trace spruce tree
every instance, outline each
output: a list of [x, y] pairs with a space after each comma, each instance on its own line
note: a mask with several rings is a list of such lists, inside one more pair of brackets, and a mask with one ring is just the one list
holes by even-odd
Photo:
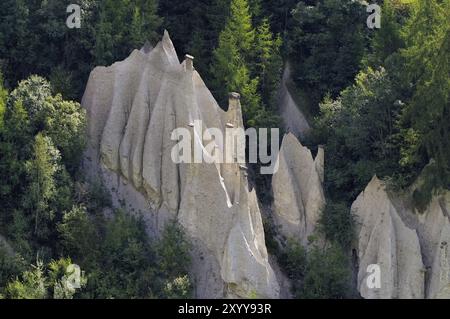
[[213, 91], [222, 105], [226, 102], [227, 93], [233, 91], [241, 93], [245, 124], [251, 126], [269, 127], [278, 123], [274, 115], [267, 111], [267, 105], [272, 102], [270, 97], [276, 90], [281, 74], [281, 58], [279, 52], [281, 41], [279, 37], [274, 37], [270, 31], [269, 22], [265, 18], [257, 29], [253, 27], [251, 11], [247, 0], [232, 0], [230, 7], [230, 14], [225, 27], [219, 37], [219, 43], [214, 52], [214, 62], [211, 68], [211, 72], [214, 76]]
[[264, 103], [275, 111], [276, 107], [276, 103], [275, 99], [277, 91], [279, 87], [280, 81], [282, 74], [283, 63], [281, 55], [281, 49], [282, 41], [280, 35], [274, 36], [270, 30], [269, 22], [267, 18], [263, 18], [261, 25], [257, 29], [256, 45], [254, 50], [255, 58], [255, 71], [260, 78], [260, 89]]
[[229, 32], [236, 42], [237, 47], [239, 54], [245, 59], [249, 59], [252, 55], [252, 49], [254, 44], [255, 38], [255, 31], [252, 25], [252, 16], [250, 12], [250, 8], [247, 0], [232, 0], [230, 10], [230, 16], [227, 23], [225, 32]]

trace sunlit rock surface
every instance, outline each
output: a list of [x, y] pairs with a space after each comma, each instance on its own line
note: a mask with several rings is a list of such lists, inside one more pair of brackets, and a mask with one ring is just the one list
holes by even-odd
[[191, 131], [194, 143], [204, 146], [200, 138], [204, 132], [191, 124], [200, 119], [204, 128], [218, 128], [224, 131], [227, 126], [243, 127], [239, 96], [235, 94], [230, 96], [229, 112], [223, 112], [193, 66], [193, 59], [189, 56], [181, 65], [167, 31], [162, 40], [154, 48], [133, 52], [128, 58], [109, 67], [97, 67], [92, 71], [82, 102], [87, 111], [89, 144], [86, 154], [85, 168], [92, 178], [101, 177], [113, 194], [115, 203], [145, 216], [151, 232], [158, 232], [169, 219], [177, 219], [194, 243], [193, 273], [195, 278], [196, 296], [209, 298], [257, 296], [276, 299], [279, 295], [279, 286], [268, 260], [261, 217], [255, 192], [249, 190], [245, 169], [236, 164], [176, 164], [171, 157], [171, 151], [179, 142], [170, 138], [175, 128], [185, 128]]
[[[425, 212], [419, 212], [413, 209], [408, 196], [392, 195], [388, 194], [385, 185], [375, 176], [365, 190], [353, 204], [352, 211], [355, 216], [357, 224], [357, 249], [359, 260], [358, 287], [359, 291], [364, 298], [450, 298], [450, 280], [449, 267], [450, 261], [448, 245], [450, 238], [449, 216], [450, 206], [450, 192], [435, 196]], [[381, 267], [381, 289], [370, 289], [367, 284], [367, 265], [376, 264]]]
[[323, 189], [324, 167], [324, 150], [320, 148], [314, 160], [309, 149], [303, 146], [291, 132], [284, 136], [278, 159], [279, 169], [273, 176], [272, 182], [274, 198], [274, 219], [277, 225], [279, 225], [281, 233], [286, 237], [291, 237], [299, 239], [305, 246], [308, 242], [308, 238], [313, 234], [325, 204], [325, 198]]

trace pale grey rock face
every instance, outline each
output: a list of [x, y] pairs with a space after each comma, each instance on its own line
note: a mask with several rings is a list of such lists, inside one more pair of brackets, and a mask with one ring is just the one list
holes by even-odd
[[297, 105], [288, 89], [288, 82], [291, 81], [291, 68], [288, 62], [284, 69], [283, 75], [280, 87], [278, 94], [278, 103], [281, 117], [286, 128], [289, 131], [301, 138], [305, 137], [311, 130], [311, 127], [308, 122], [305, 116], [301, 110], [299, 105]]
[[431, 299], [440, 298], [450, 299], [450, 251], [449, 247], [450, 239], [450, 191], [440, 195], [436, 195], [426, 210], [423, 214], [415, 213], [418, 218], [417, 225], [417, 229], [423, 248], [423, 257], [427, 267], [426, 296]]
[[171, 157], [172, 150], [178, 142], [171, 139], [172, 131], [177, 128], [186, 128], [195, 136], [203, 136], [203, 131], [199, 132], [189, 124], [197, 120], [203, 121], [203, 128], [217, 128], [224, 131], [228, 123], [237, 128], [243, 128], [241, 106], [237, 96], [231, 97], [228, 113], [221, 109], [194, 68], [190, 57], [180, 64], [170, 38], [166, 32], [161, 42], [153, 48], [134, 52], [125, 60], [108, 67], [97, 67], [91, 74], [82, 103], [87, 110], [89, 143], [86, 153], [85, 168], [89, 175], [102, 178], [111, 191], [116, 204], [126, 203], [126, 207], [143, 214], [148, 223], [150, 232], [159, 232], [168, 220], [177, 219], [194, 243], [193, 256], [193, 270], [197, 297], [218, 298], [226, 296], [247, 297], [254, 295], [273, 299], [279, 297], [279, 286], [268, 260], [261, 217], [255, 192], [249, 190], [246, 174], [238, 164], [175, 164]]
[[324, 161], [324, 153], [321, 147], [315, 160], [313, 158], [309, 149], [303, 146], [291, 132], [284, 136], [278, 159], [279, 167], [278, 171], [273, 175], [272, 182], [274, 197], [274, 201], [273, 210], [275, 223], [280, 226], [281, 233], [286, 237], [291, 237], [299, 239], [304, 245], [308, 245], [308, 237], [314, 234], [315, 229], [325, 204], [325, 198], [323, 189]]
[[[450, 224], [449, 220], [450, 202], [450, 192], [435, 196], [425, 212], [420, 213], [412, 209], [407, 197], [403, 197], [398, 194], [393, 194], [393, 201], [389, 196], [382, 182], [375, 177], [352, 205], [352, 210], [357, 222], [357, 247], [359, 262], [358, 287], [360, 294], [365, 298], [450, 298], [450, 274], [449, 269], [450, 261], [448, 245], [450, 238]], [[371, 264], [378, 264], [381, 268], [381, 289], [369, 289], [366, 284], [367, 268]]]
[[[424, 298], [424, 279], [423, 266], [419, 241], [416, 231], [407, 227], [402, 221], [388, 196], [383, 185], [375, 176], [363, 193], [362, 192], [352, 206], [352, 212], [355, 217], [357, 226], [359, 267], [358, 280], [358, 288], [362, 297], [370, 299], [414, 298]], [[381, 288], [374, 288], [367, 285], [369, 275], [368, 270], [368, 265], [379, 265], [381, 272]]]
[[0, 248], [5, 249], [6, 253], [11, 254], [9, 255], [14, 255], [14, 251], [13, 249], [4, 237], [0, 234]]

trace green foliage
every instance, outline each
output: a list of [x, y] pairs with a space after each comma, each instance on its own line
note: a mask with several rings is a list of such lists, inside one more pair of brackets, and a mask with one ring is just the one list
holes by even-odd
[[[111, 207], [111, 195], [100, 182], [87, 183], [76, 178], [79, 156], [83, 153], [84, 143], [85, 114], [78, 103], [63, 100], [61, 95], [52, 96], [51, 86], [44, 78], [33, 76], [23, 82], [9, 95], [4, 120], [4, 129], [0, 130], [0, 171], [3, 177], [0, 186], [2, 205], [0, 209], [0, 230], [8, 239], [17, 255], [0, 251], [0, 293], [7, 298], [161, 298], [190, 297], [192, 285], [187, 274], [190, 266], [189, 247], [181, 230], [175, 225], [171, 225], [164, 233], [160, 242], [148, 240], [143, 221], [120, 211], [109, 218], [104, 217], [105, 208]], [[67, 284], [67, 266], [71, 263], [70, 259], [51, 260], [57, 256], [69, 256], [87, 272], [87, 276], [81, 278], [86, 287], [76, 291]], [[43, 261], [51, 261], [45, 268], [42, 263], [24, 272], [24, 263], [29, 264], [37, 254]]]
[[119, 59], [123, 59], [129, 55], [133, 49], [138, 49], [144, 45], [146, 41], [153, 42], [157, 39], [156, 29], [160, 26], [161, 20], [157, 15], [157, 1], [153, 0], [102, 0], [98, 1], [99, 15], [98, 22], [95, 26], [95, 43], [94, 52], [96, 64], [108, 65]]
[[3, 293], [4, 287], [6, 287], [7, 283], [19, 275], [24, 270], [25, 266], [25, 262], [21, 257], [17, 255], [12, 252], [10, 247], [6, 246], [0, 236], [0, 297]]
[[304, 247], [296, 240], [292, 238], [289, 238], [281, 254], [278, 259], [280, 261], [280, 265], [289, 279], [291, 280], [292, 284], [292, 291], [294, 295], [297, 295], [301, 289], [302, 281], [305, 275], [307, 264], [307, 253]]
[[[328, 92], [334, 98], [351, 82], [358, 71], [360, 62], [363, 56], [366, 24], [366, 16], [365, 9], [360, 2], [351, 0], [320, 0], [322, 1], [300, 1], [293, 12], [292, 30], [289, 34], [289, 57], [293, 66], [293, 77], [298, 86], [309, 91], [314, 101], [319, 102]], [[310, 6], [311, 2], [315, 5]]]
[[99, 249], [98, 242], [98, 231], [92, 221], [87, 212], [85, 207], [79, 206], [75, 206], [69, 211], [64, 214], [61, 223], [58, 224], [57, 229], [61, 239], [62, 251], [64, 255], [69, 255], [83, 265], [88, 265], [97, 256], [95, 252]]
[[401, 27], [405, 22], [408, 15], [408, 7], [402, 0], [391, 0], [387, 1], [383, 1], [382, 8], [382, 27], [375, 32], [372, 40], [371, 47], [372, 52], [368, 56], [369, 65], [376, 68], [380, 66], [386, 66], [393, 55], [398, 54], [399, 50], [404, 47], [405, 44], [401, 34]]
[[158, 262], [161, 267], [161, 270], [165, 273], [165, 277], [170, 278], [174, 278], [179, 274], [186, 273], [188, 270], [187, 266], [189, 265], [191, 260], [189, 250], [190, 252], [190, 244], [186, 239], [182, 230], [178, 224], [172, 221], [165, 229], [162, 235], [162, 237], [157, 247], [157, 253], [159, 257], [159, 261]]
[[401, 124], [403, 132], [402, 159], [402, 164], [409, 169], [419, 166], [423, 168], [433, 158], [439, 178], [435, 180], [434, 189], [450, 186], [450, 121], [450, 77], [450, 28], [449, 23], [450, 1], [427, 1], [417, 0], [413, 7], [412, 14], [404, 30], [406, 48], [401, 51], [406, 61], [406, 78], [412, 85], [415, 91], [403, 110]]
[[[80, 161], [85, 142], [84, 138], [85, 126], [85, 110], [81, 108], [80, 104], [72, 101], [65, 101], [60, 94], [52, 96], [50, 83], [43, 78], [38, 76], [32, 76], [26, 80], [20, 82], [18, 86], [11, 94], [8, 103], [10, 108], [20, 101], [25, 109], [30, 120], [29, 128], [31, 136], [42, 131], [49, 137], [62, 154], [64, 162], [68, 170], [73, 174], [76, 170]], [[11, 126], [11, 130], [18, 129], [18, 123], [26, 127], [22, 121], [23, 116], [19, 114], [21, 118], [17, 119], [12, 118], [13, 122]], [[22, 112], [18, 106], [18, 111]]]
[[349, 258], [339, 246], [331, 246], [324, 249], [315, 247], [309, 251], [307, 263], [301, 291], [299, 291], [295, 297], [305, 299], [338, 299], [349, 298], [351, 290], [350, 284], [351, 280], [351, 273], [349, 265]]
[[260, 84], [260, 90], [263, 102], [273, 111], [275, 111], [277, 106], [276, 95], [279, 89], [281, 73], [283, 68], [283, 63], [280, 50], [282, 43], [281, 37], [279, 35], [275, 36], [271, 33], [268, 19], [263, 19], [261, 25], [257, 28], [256, 33], [257, 35], [255, 48], [254, 52], [256, 73], [259, 74]]
[[30, 13], [26, 4], [26, 0], [5, 0], [0, 2], [0, 67], [4, 73], [7, 87], [13, 86], [18, 79], [24, 78], [28, 71], [28, 64], [23, 63], [29, 59], [28, 55], [30, 51], [27, 50], [28, 41], [27, 36], [29, 36], [28, 31], [28, 21]]
[[81, 7], [82, 16], [80, 29], [69, 29], [65, 23], [68, 16], [66, 9], [71, 1], [51, 0], [44, 1], [22, 0], [16, 1], [4, 0], [0, 5], [0, 67], [3, 67], [8, 87], [13, 87], [18, 81], [27, 77], [31, 74], [39, 74], [51, 79], [56, 93], [60, 93], [67, 99], [81, 98], [89, 73], [96, 64], [108, 64], [124, 58], [134, 49], [140, 49], [146, 41], [155, 41], [157, 32], [162, 20], [156, 15], [158, 0], [85, 0], [77, 2]]
[[[5, 298], [12, 299], [45, 299], [49, 298], [60, 299], [72, 299], [76, 291], [76, 289], [68, 285], [69, 276], [72, 274], [69, 270], [69, 265], [72, 264], [71, 260], [62, 258], [62, 259], [51, 261], [45, 268], [42, 262], [38, 260], [36, 265], [31, 265], [31, 269], [23, 272], [18, 278], [8, 283], [5, 290]], [[85, 278], [81, 273], [80, 284], [80, 289], [82, 289], [85, 284]]]
[[224, 29], [220, 34], [218, 47], [214, 50], [214, 62], [211, 67], [211, 72], [214, 76], [213, 90], [221, 105], [225, 104], [225, 98], [229, 92], [241, 92], [244, 117], [244, 121], [247, 126], [258, 127], [271, 127], [278, 126], [280, 119], [274, 114], [275, 106], [274, 95], [279, 84], [281, 76], [282, 64], [280, 53], [281, 37], [274, 37], [270, 30], [267, 19], [263, 19], [261, 24], [258, 28], [253, 28], [251, 11], [247, 0], [231, 0], [230, 15]]
[[[60, 259], [51, 261], [48, 266], [48, 277], [47, 281], [49, 287], [52, 287], [53, 293], [53, 299], [73, 299], [74, 295], [77, 293], [77, 289], [84, 289], [87, 280], [83, 272], [80, 268], [80, 273], [77, 275], [70, 258], [62, 258]], [[76, 280], [79, 285], [79, 288], [72, 287], [70, 281], [70, 276], [77, 276], [81, 276]]]
[[82, 152], [85, 145], [85, 125], [86, 121], [85, 114], [85, 110], [81, 108], [80, 104], [72, 101], [64, 101], [59, 94], [54, 97], [48, 98], [45, 103], [45, 121], [44, 125], [46, 134], [50, 137], [60, 151], [67, 169], [73, 174], [76, 170], [81, 160]]
[[98, 180], [90, 182], [87, 186], [88, 188], [88, 198], [84, 200], [86, 201], [91, 211], [97, 211], [101, 208], [106, 207], [112, 207], [112, 202], [111, 195], [104, 185]]
[[420, 175], [413, 186], [414, 186], [414, 190], [412, 195], [412, 199], [414, 207], [421, 213], [425, 212], [429, 205], [434, 195], [438, 195], [441, 190], [441, 188], [444, 183], [446, 176], [442, 174], [442, 168], [432, 159], [429, 164], [421, 171]]
[[246, 58], [250, 57], [250, 53], [255, 37], [255, 32], [252, 26], [252, 20], [246, 0], [233, 0], [231, 3], [231, 13], [224, 30], [220, 33], [218, 46], [214, 52], [215, 61], [212, 67], [212, 74], [214, 74], [215, 80], [213, 87], [222, 89], [216, 91], [220, 101], [223, 101], [229, 92], [236, 91], [246, 91], [246, 94], [242, 94], [244, 99], [248, 98], [247, 102], [255, 104], [259, 103], [258, 98], [260, 97], [255, 96], [259, 80], [257, 79], [250, 79], [249, 69], [246, 65]]
[[276, 226], [272, 216], [269, 214], [263, 214], [262, 219], [265, 237], [265, 241], [268, 252], [279, 260], [281, 259], [282, 249], [280, 243], [277, 239], [279, 232], [279, 227]]
[[[280, 259], [282, 268], [293, 282], [294, 296], [301, 298], [341, 298], [349, 296], [349, 257], [345, 254], [353, 238], [354, 222], [349, 211], [350, 204], [375, 174], [392, 182], [395, 187], [409, 186], [416, 179], [412, 202], [422, 212], [434, 194], [450, 185], [450, 121], [449, 0], [383, 1], [382, 29], [368, 30], [365, 22], [367, 14], [361, 2], [349, 0], [215, 0], [211, 1], [147, 0], [82, 0], [82, 29], [70, 29], [65, 26], [67, 1], [2, 0], [0, 4], [0, 66], [5, 79], [0, 78], [0, 232], [5, 235], [13, 249], [0, 247], [0, 295], [9, 298], [188, 298], [192, 296], [192, 282], [187, 274], [190, 266], [190, 246], [179, 226], [171, 223], [158, 240], [150, 240], [146, 234], [144, 222], [121, 211], [113, 213], [111, 196], [101, 183], [87, 183], [79, 178], [78, 169], [84, 146], [85, 114], [78, 103], [69, 101], [81, 97], [89, 73], [94, 65], [111, 63], [124, 58], [147, 41], [156, 40], [160, 25], [168, 29], [180, 55], [190, 53], [196, 57], [196, 66], [223, 106], [230, 91], [241, 92], [245, 126], [278, 127], [276, 95], [283, 66], [281, 50], [291, 62], [296, 88], [289, 91], [308, 95], [308, 106], [298, 103], [310, 117], [319, 112], [310, 144], [326, 144], [326, 183], [327, 203], [318, 228], [332, 245], [324, 248], [314, 247], [307, 251], [290, 238], [286, 243], [277, 238], [275, 226], [265, 220], [267, 247]], [[87, 272], [87, 286], [77, 294], [63, 284], [70, 259], [50, 260], [68, 255]], [[269, 178], [256, 176], [260, 198], [270, 202]], [[37, 254], [46, 262], [27, 269]], [[42, 77], [29, 74], [39, 74], [51, 80], [52, 85]]]
[[99, 266], [92, 272], [92, 276], [88, 278], [88, 293], [91, 293], [90, 297], [101, 298], [148, 298], [153, 296], [152, 286], [152, 282], [156, 281], [153, 265], [154, 253], [147, 238], [142, 221], [136, 220], [122, 211], [118, 211], [113, 219], [107, 221], [104, 237], [98, 250], [102, 255]]
[[384, 65], [388, 69], [380, 68], [375, 71], [370, 67], [356, 77], [355, 84], [341, 92], [340, 96], [336, 101], [327, 97], [321, 105], [321, 113], [318, 118], [316, 136], [319, 142], [327, 145], [327, 155], [326, 185], [328, 193], [337, 201], [343, 200], [349, 204], [363, 188], [374, 174], [389, 180], [395, 189], [410, 186], [421, 173], [424, 180], [414, 194], [414, 202], [423, 209], [435, 191], [449, 186], [450, 144], [448, 120], [450, 107], [448, 107], [450, 87], [448, 78], [450, 62], [449, 55], [448, 1], [413, 1], [412, 5], [397, 1], [385, 1], [383, 7], [383, 27], [375, 33], [372, 43], [372, 51], [367, 58], [368, 65]]
[[328, 241], [339, 244], [343, 249], [347, 249], [351, 248], [352, 241], [354, 240], [354, 223], [355, 223], [347, 205], [345, 202], [332, 202], [328, 201], [322, 213], [319, 223], [319, 229]]
[[34, 218], [34, 233], [39, 237], [43, 237], [49, 230], [44, 226], [54, 218], [54, 213], [49, 206], [49, 202], [56, 193], [54, 178], [57, 172], [60, 168], [59, 166], [60, 156], [59, 152], [53, 145], [52, 140], [38, 133], [35, 139], [33, 150], [33, 158], [25, 164], [29, 180], [28, 193], [24, 206]]
[[1, 132], [4, 126], [4, 116], [6, 109], [6, 105], [8, 94], [7, 90], [3, 87], [3, 77], [1, 73], [0, 74], [0, 132]]
[[253, 46], [255, 39], [255, 31], [252, 25], [252, 17], [249, 6], [248, 1], [244, 0], [232, 0], [230, 8], [231, 13], [227, 22], [226, 29], [231, 35], [232, 38], [238, 40], [236, 44], [238, 49], [238, 53], [239, 53], [245, 61], [251, 56], [250, 52]]
[[2, 210], [7, 211], [13, 210], [24, 188], [22, 181], [25, 176], [25, 167], [24, 160], [30, 152], [30, 137], [28, 121], [28, 116], [20, 100], [11, 107], [6, 110], [5, 117], [4, 130], [0, 131], [0, 173], [2, 177], [2, 183], [0, 183], [0, 199], [3, 204]]
[[296, 239], [289, 238], [284, 244], [279, 256], [278, 260], [282, 269], [292, 283], [291, 291], [294, 297], [300, 299], [339, 299], [351, 297], [351, 288], [350, 284], [351, 280], [350, 260], [344, 249], [338, 245], [332, 244], [322, 248], [316, 245], [310, 246], [307, 251]]
[[345, 89], [337, 100], [333, 100], [327, 97], [320, 106], [320, 115], [317, 119], [316, 124], [317, 128], [316, 137], [321, 144], [326, 144], [326, 162], [328, 163], [325, 181], [326, 189], [338, 199], [350, 203], [360, 193], [375, 174], [382, 177], [401, 171], [399, 164], [400, 157], [398, 144], [394, 136], [399, 132], [396, 126], [400, 111], [397, 92], [393, 88], [395, 87], [385, 69], [373, 70], [369, 68], [357, 75], [355, 84]]
[[44, 127], [45, 109], [45, 103], [47, 98], [51, 97], [51, 84], [42, 77], [36, 75], [32, 75], [27, 79], [20, 82], [15, 90], [11, 92], [8, 102], [9, 107], [19, 101], [22, 103], [31, 121], [31, 125], [34, 131], [35, 132], [40, 130]]
[[292, 17], [291, 12], [295, 7], [298, 2], [297, 0], [273, 0], [269, 1], [262, 1], [262, 9], [263, 13], [266, 17], [270, 17], [271, 26], [273, 31], [283, 35], [283, 39], [286, 39], [290, 30], [292, 26]]
[[17, 279], [11, 282], [6, 286], [5, 293], [5, 297], [9, 299], [44, 299], [48, 297], [48, 292], [46, 288], [46, 278], [44, 273], [44, 269], [42, 263], [38, 261], [36, 265], [32, 265], [32, 270], [26, 271], [22, 274], [21, 279]]
[[[21, 0], [19, 1], [2, 1], [5, 7], [0, 10], [1, 18], [5, 23], [0, 25], [0, 37], [4, 42], [4, 51], [0, 52], [0, 56], [3, 60], [5, 73], [9, 87], [14, 86], [21, 79], [25, 78], [34, 73], [51, 76], [54, 70], [63, 68], [68, 79], [73, 79], [64, 90], [65, 97], [73, 98], [82, 94], [83, 86], [80, 82], [84, 82], [90, 69], [90, 53], [92, 38], [92, 33], [90, 27], [91, 14], [94, 0], [87, 0], [80, 2], [83, 12], [82, 29], [68, 29], [65, 23], [67, 17], [66, 8], [71, 2], [57, 0], [39, 1]], [[80, 60], [85, 60], [86, 64], [79, 63]]]
[[192, 285], [188, 276], [186, 275], [184, 276], [175, 278], [172, 282], [168, 282], [164, 288], [164, 293], [168, 299], [184, 299], [191, 298], [192, 294], [191, 289], [192, 291], [191, 285]]
[[230, 10], [230, 0], [197, 0], [193, 1], [167, 0], [159, 0], [159, 12], [160, 16], [164, 17], [163, 27], [169, 31], [172, 40], [180, 55], [180, 59], [183, 59], [184, 54], [189, 53], [195, 57], [196, 64], [196, 68], [208, 84], [211, 79], [210, 68], [213, 58], [211, 53], [211, 49], [217, 47], [220, 32], [223, 30]]
[[192, 286], [187, 273], [190, 266], [189, 247], [180, 228], [174, 224], [166, 228], [160, 241], [154, 243], [149, 240], [142, 220], [133, 217], [119, 210], [112, 219], [107, 221], [103, 231], [100, 226], [96, 229], [86, 227], [87, 217], [81, 209], [76, 209], [66, 217], [59, 228], [65, 239], [65, 247], [68, 251], [72, 251], [69, 246], [77, 245], [80, 251], [87, 242], [78, 242], [71, 235], [81, 232], [93, 240], [97, 237], [98, 245], [94, 245], [91, 249], [84, 251], [80, 264], [87, 268], [89, 274], [87, 287], [81, 296], [92, 298], [178, 298], [191, 296]]

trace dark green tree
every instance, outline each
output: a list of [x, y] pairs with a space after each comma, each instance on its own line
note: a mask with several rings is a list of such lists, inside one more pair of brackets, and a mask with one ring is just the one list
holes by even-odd
[[295, 297], [305, 299], [345, 299], [351, 297], [351, 289], [350, 285], [351, 279], [351, 273], [349, 265], [349, 259], [346, 253], [338, 246], [332, 246], [323, 249], [316, 247], [312, 248], [308, 254], [305, 272], [305, 276], [303, 280], [302, 288]]
[[292, 20], [292, 11], [295, 7], [298, 2], [297, 0], [273, 0], [269, 1], [262, 1], [262, 7], [264, 16], [269, 17], [271, 25], [273, 32], [283, 35], [282, 36], [285, 41], [291, 28]]
[[161, 24], [161, 20], [157, 14], [157, 1], [153, 0], [100, 0], [98, 5], [99, 15], [98, 21], [95, 27], [95, 47], [94, 52], [96, 64], [109, 65], [118, 60], [124, 59], [135, 49], [139, 49], [147, 42], [154, 43], [158, 37], [157, 30]]
[[289, 58], [292, 63], [294, 80], [299, 87], [309, 92], [313, 101], [317, 103], [328, 93], [333, 97], [338, 96], [339, 92], [351, 83], [358, 71], [365, 47], [366, 19], [365, 7], [359, 1], [347, 0], [318, 0], [316, 1], [300, 1], [293, 12], [292, 30], [289, 35]]
[[[221, 104], [225, 105], [227, 93], [235, 91], [241, 93], [245, 124], [249, 126], [264, 127], [273, 127], [278, 125], [278, 119], [267, 107], [265, 103], [273, 102], [271, 98], [278, 85], [281, 72], [281, 61], [279, 55], [279, 50], [281, 43], [280, 39], [271, 34], [267, 20], [263, 21], [262, 25], [256, 30], [253, 26], [250, 8], [247, 0], [232, 0], [230, 8], [231, 12], [224, 29], [219, 36], [219, 43], [214, 52], [214, 62], [211, 67], [211, 72], [214, 76], [213, 91]], [[260, 34], [256, 37], [257, 30]]]
[[64, 213], [62, 220], [57, 227], [58, 232], [61, 239], [61, 243], [63, 255], [70, 255], [75, 260], [85, 267], [91, 264], [96, 258], [99, 247], [98, 238], [100, 235], [85, 207], [81, 206], [75, 206], [69, 211]]
[[28, 38], [29, 34], [28, 23], [29, 11], [25, 0], [6, 0], [0, 2], [0, 68], [4, 73], [6, 86], [10, 88], [15, 86], [20, 79], [24, 78], [28, 71], [30, 54], [34, 54], [28, 48], [29, 42]]
[[423, 192], [428, 193], [428, 199], [433, 190], [450, 186], [450, 124], [448, 120], [450, 116], [450, 27], [448, 22], [450, 18], [450, 0], [440, 1], [434, 0], [428, 1], [418, 0], [414, 3], [412, 15], [404, 29], [406, 48], [402, 50], [402, 54], [406, 60], [407, 79], [414, 89], [412, 97], [403, 109], [402, 120], [402, 134], [404, 142], [401, 162], [404, 166], [409, 168], [417, 166], [423, 167], [430, 163], [434, 168], [430, 170], [432, 174], [424, 179], [433, 182], [425, 183]]
[[380, 66], [387, 67], [387, 59], [392, 57], [395, 54], [399, 55], [399, 50], [404, 47], [405, 44], [401, 34], [402, 26], [405, 23], [408, 16], [409, 6], [404, 3], [400, 0], [391, 0], [389, 1], [384, 1], [382, 7], [382, 28], [373, 30], [374, 34], [371, 44], [371, 51], [368, 57], [369, 65], [376, 68]]
[[[61, 259], [51, 261], [45, 268], [42, 261], [37, 261], [36, 265], [31, 265], [31, 269], [23, 272], [20, 277], [8, 283], [6, 287], [4, 297], [10, 299], [72, 299], [77, 290], [67, 285], [68, 276], [71, 275], [69, 266], [72, 262], [69, 257], [68, 259], [62, 258]], [[77, 289], [82, 289], [86, 283], [84, 275], [81, 274], [79, 283], [81, 287]]]
[[369, 69], [358, 74], [355, 84], [345, 89], [337, 100], [327, 97], [320, 106], [320, 115], [317, 119], [317, 130], [315, 134], [319, 136], [319, 143], [326, 144], [326, 156], [327, 166], [325, 184], [327, 191], [338, 200], [345, 200], [349, 205], [365, 187], [375, 173], [380, 177], [390, 176], [400, 170], [399, 162], [400, 158], [398, 141], [395, 140], [395, 136], [399, 131], [396, 126], [399, 116], [401, 106], [394, 87], [385, 69], [373, 70]]

